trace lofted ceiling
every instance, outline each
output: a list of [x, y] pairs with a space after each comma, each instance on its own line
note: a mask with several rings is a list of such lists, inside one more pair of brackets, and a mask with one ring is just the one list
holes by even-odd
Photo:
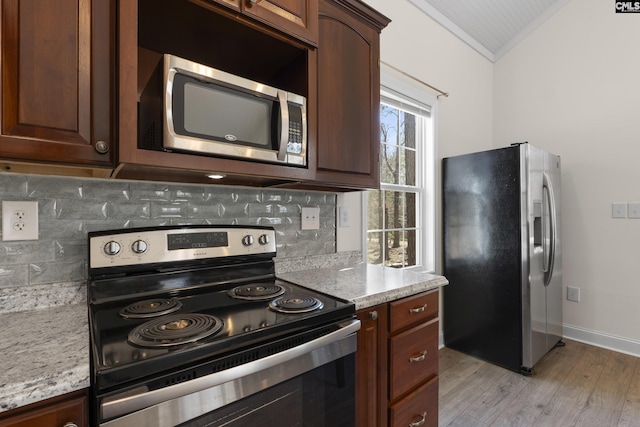
[[500, 58], [566, 4], [570, 0], [408, 0], [422, 11], [493, 62]]

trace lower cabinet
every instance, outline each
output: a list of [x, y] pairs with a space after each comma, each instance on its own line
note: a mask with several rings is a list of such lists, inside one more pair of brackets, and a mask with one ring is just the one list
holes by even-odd
[[84, 427], [88, 426], [88, 413], [87, 394], [86, 390], [81, 390], [14, 409], [0, 414], [0, 427]]
[[394, 426], [438, 426], [438, 290], [433, 290], [380, 305], [361, 310], [356, 314], [362, 323], [358, 338], [356, 381], [356, 412], [357, 426], [377, 427]]

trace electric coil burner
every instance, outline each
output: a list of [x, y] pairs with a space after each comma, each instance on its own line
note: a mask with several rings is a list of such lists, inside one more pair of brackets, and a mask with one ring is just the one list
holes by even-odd
[[[280, 414], [291, 411], [299, 415], [288, 417], [292, 425], [319, 426], [353, 426], [355, 332], [360, 328], [352, 303], [276, 278], [274, 260], [276, 252], [275, 231], [267, 227], [174, 226], [95, 232], [89, 233], [89, 269], [88, 294], [91, 343], [92, 426], [238, 426], [242, 425], [281, 426]], [[272, 422], [267, 413], [278, 415]]]
[[218, 332], [222, 327], [222, 321], [216, 317], [211, 315], [194, 313], [188, 313], [186, 314], [175, 314], [148, 321], [131, 331], [128, 336], [128, 341], [133, 344], [143, 347], [163, 347], [180, 345], [197, 341]]
[[172, 299], [155, 299], [149, 300], [135, 302], [127, 306], [120, 310], [120, 316], [127, 318], [147, 318], [160, 316], [172, 313], [180, 309], [182, 305], [178, 300]]
[[255, 301], [259, 301], [270, 300], [283, 294], [285, 291], [282, 286], [275, 284], [268, 285], [264, 284], [252, 284], [250, 285], [241, 286], [233, 288], [229, 291], [229, 295], [234, 298]]

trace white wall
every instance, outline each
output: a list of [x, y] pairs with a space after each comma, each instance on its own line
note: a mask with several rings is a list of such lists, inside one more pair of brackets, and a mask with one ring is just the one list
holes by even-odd
[[597, 0], [573, 0], [494, 65], [494, 146], [503, 146], [513, 141], [525, 140], [561, 155], [563, 164], [562, 223], [564, 285], [581, 287], [581, 303], [564, 301], [565, 335], [640, 354], [640, 219], [611, 219], [611, 202], [640, 202], [640, 27], [640, 16], [636, 14], [615, 14], [613, 2]]
[[[508, 145], [515, 141], [528, 141], [562, 156], [563, 271], [564, 285], [581, 287], [581, 303], [564, 301], [565, 336], [640, 355], [640, 219], [611, 219], [611, 202], [640, 202], [640, 47], [640, 17], [636, 14], [615, 14], [612, 2], [596, 0], [573, 0], [494, 65], [425, 15], [406, 0], [364, 0], [392, 20], [381, 36], [381, 59], [430, 84], [449, 92], [451, 97], [439, 99], [437, 158]], [[442, 221], [438, 218], [438, 243]], [[439, 163], [436, 176], [441, 176]]]

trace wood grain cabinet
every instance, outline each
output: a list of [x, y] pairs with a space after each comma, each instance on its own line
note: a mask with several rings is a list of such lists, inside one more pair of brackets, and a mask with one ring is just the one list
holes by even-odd
[[317, 44], [318, 32], [318, 0], [211, 0], [224, 5], [264, 23], [287, 34], [294, 36], [315, 46]]
[[0, 136], [0, 159], [7, 162], [2, 167], [11, 171], [13, 162], [45, 162], [49, 164], [113, 168], [116, 156], [113, 137], [113, 67], [114, 3], [107, 0], [2, 0], [1, 5], [1, 87], [2, 109]]
[[379, 188], [379, 141], [380, 69], [379, 65], [380, 31], [391, 21], [358, 0], [319, 0], [318, 70], [317, 77], [318, 111], [317, 160], [316, 180], [356, 188]]
[[0, 414], [0, 427], [88, 427], [87, 390], [81, 390], [11, 410], [5, 413]]
[[[423, 293], [357, 312], [362, 324], [358, 339], [356, 383], [356, 414], [358, 426], [426, 426], [437, 426], [438, 412], [438, 290]], [[374, 324], [372, 317], [377, 319]]]

